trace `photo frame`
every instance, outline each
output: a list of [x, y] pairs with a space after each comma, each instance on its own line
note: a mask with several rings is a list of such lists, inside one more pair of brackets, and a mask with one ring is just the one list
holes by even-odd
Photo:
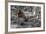
[[45, 29], [45, 3], [33, 2], [8, 2], [8, 32], [31, 32], [40, 31], [44, 31]]

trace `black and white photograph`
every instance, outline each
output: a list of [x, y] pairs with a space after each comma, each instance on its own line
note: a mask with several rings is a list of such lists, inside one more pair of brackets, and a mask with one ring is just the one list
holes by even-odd
[[11, 5], [11, 28], [29, 28], [36, 27], [40, 27], [41, 25], [41, 7], [37, 6], [38, 7], [34, 6], [19, 6]]
[[44, 6], [43, 4], [38, 4], [26, 3], [15, 3], [11, 2], [11, 4], [9, 1], [8, 6], [8, 31], [11, 32], [24, 31], [32, 31], [39, 30], [43, 30], [44, 22], [44, 17], [43, 19], [44, 13], [43, 15], [44, 12], [44, 8], [43, 10]]

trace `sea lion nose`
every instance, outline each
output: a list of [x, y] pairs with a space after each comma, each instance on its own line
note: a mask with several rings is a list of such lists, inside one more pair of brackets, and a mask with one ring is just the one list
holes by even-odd
[[28, 20], [29, 19], [25, 19], [26, 23]]

